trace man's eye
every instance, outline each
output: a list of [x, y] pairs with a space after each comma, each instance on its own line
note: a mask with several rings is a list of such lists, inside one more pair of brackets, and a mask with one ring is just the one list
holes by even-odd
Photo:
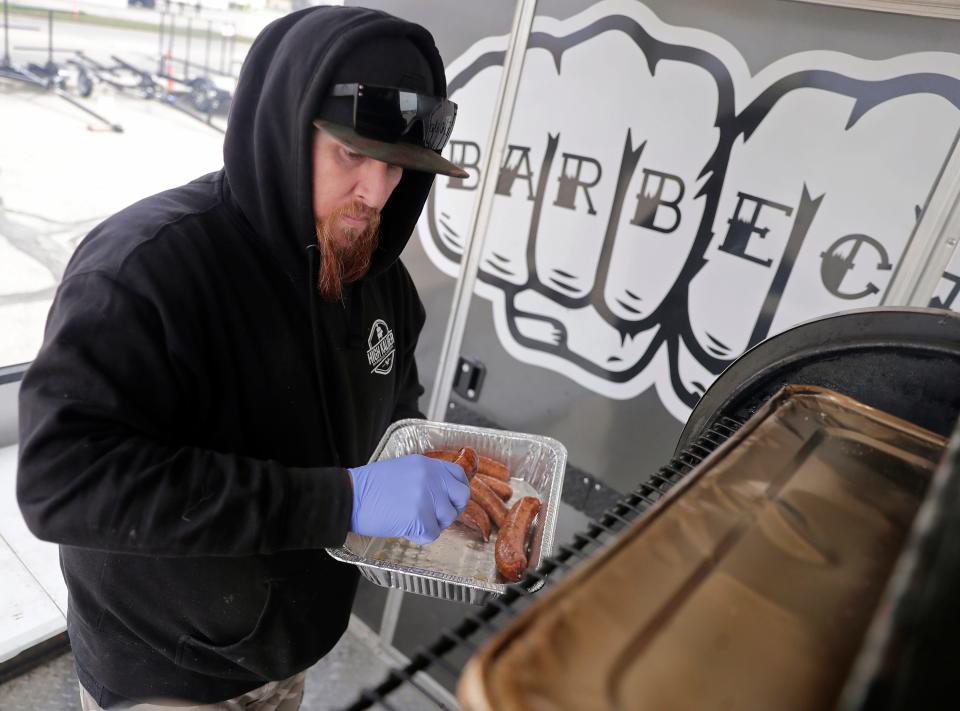
[[356, 152], [347, 150], [345, 153], [347, 158], [352, 161], [356, 161], [361, 159], [364, 157], [363, 154]]

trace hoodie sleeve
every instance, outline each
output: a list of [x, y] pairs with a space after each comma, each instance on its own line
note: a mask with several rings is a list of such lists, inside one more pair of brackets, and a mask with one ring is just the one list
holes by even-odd
[[20, 389], [20, 456], [16, 494], [29, 529], [41, 539], [79, 547], [162, 556], [240, 556], [341, 545], [349, 528], [353, 494], [347, 471], [340, 468], [296, 468], [170, 441], [169, 424], [184, 415], [190, 396], [181, 370], [164, 345], [163, 326], [152, 303], [106, 274], [91, 272], [73, 275], [62, 283], [48, 318], [43, 347], [25, 376]]

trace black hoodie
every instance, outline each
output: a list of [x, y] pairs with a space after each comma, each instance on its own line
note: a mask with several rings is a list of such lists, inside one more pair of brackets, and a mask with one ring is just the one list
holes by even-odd
[[343, 303], [323, 302], [316, 293], [317, 255], [312, 207], [311, 122], [338, 61], [353, 45], [383, 36], [407, 36], [420, 47], [433, 69], [436, 93], [446, 93], [441, 59], [427, 30], [383, 13], [358, 8], [320, 7], [293, 13], [270, 24], [253, 44], [241, 73], [225, 137], [223, 170], [133, 205], [100, 224], [81, 244], [68, 266], [48, 317], [43, 345], [21, 384], [18, 498], [27, 524], [38, 537], [60, 543], [62, 567], [69, 591], [68, 629], [82, 681], [103, 706], [115, 698], [175, 698], [207, 703], [229, 698], [307, 668], [332, 648], [346, 628], [357, 582], [356, 568], [335, 562], [322, 548], [342, 544], [349, 527], [353, 493], [345, 467], [365, 464], [390, 421], [418, 413], [419, 384], [413, 353], [425, 314], [409, 275], [398, 260], [426, 200], [434, 176], [407, 170], [382, 213], [380, 242], [369, 274], [346, 290]]

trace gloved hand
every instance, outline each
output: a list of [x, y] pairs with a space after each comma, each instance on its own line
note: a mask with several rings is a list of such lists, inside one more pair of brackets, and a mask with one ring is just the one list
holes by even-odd
[[443, 530], [453, 523], [466, 506], [471, 493], [464, 472], [459, 465], [419, 455], [409, 455], [349, 469], [353, 485], [353, 506], [350, 529], [357, 534], [382, 537], [402, 537], [418, 544], [427, 544], [436, 539]]

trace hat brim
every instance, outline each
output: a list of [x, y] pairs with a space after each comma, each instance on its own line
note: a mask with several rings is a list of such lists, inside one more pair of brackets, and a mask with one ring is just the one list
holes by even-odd
[[314, 126], [361, 154], [379, 161], [409, 169], [460, 178], [466, 178], [470, 175], [460, 167], [444, 158], [439, 154], [427, 148], [404, 142], [392, 142], [380, 141], [360, 135], [353, 129], [345, 125], [324, 120], [314, 120]]

